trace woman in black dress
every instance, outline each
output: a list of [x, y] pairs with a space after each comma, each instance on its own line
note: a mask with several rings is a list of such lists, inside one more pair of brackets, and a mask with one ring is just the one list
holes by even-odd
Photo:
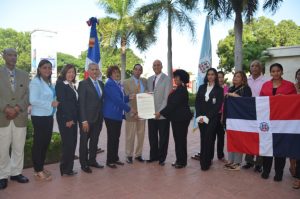
[[197, 120], [199, 124], [201, 144], [200, 153], [200, 165], [202, 170], [204, 171], [209, 169], [211, 165], [213, 157], [214, 149], [214, 138], [216, 133], [216, 129], [218, 122], [218, 112], [220, 111], [223, 101], [224, 96], [223, 95], [223, 88], [219, 86], [217, 70], [211, 67], [207, 72], [204, 80], [204, 84], [199, 87], [197, 94], [195, 103], [196, 113]]

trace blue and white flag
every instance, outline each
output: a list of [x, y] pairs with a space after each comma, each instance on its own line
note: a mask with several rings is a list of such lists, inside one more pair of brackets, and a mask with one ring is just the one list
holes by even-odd
[[[210, 33], [209, 16], [207, 16], [206, 19], [203, 36], [202, 43], [201, 51], [200, 56], [198, 67], [198, 72], [196, 84], [197, 92], [199, 87], [200, 86], [204, 83], [204, 79], [206, 74], [206, 72], [212, 65], [212, 55], [211, 40]], [[195, 130], [198, 126], [196, 119], [196, 111], [194, 114], [193, 126]]]
[[88, 26], [91, 26], [90, 34], [88, 51], [86, 60], [85, 69], [85, 78], [89, 77], [88, 76], [87, 69], [88, 71], [88, 65], [91, 63], [95, 63], [99, 65], [101, 71], [101, 63], [100, 48], [97, 33], [96, 27], [99, 22], [98, 22], [97, 18], [93, 17], [87, 21]]

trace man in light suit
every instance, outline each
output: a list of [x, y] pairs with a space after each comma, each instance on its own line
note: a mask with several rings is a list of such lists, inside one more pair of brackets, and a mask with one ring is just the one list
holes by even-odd
[[[28, 118], [27, 110], [29, 103], [29, 93], [28, 89], [29, 83], [29, 78], [28, 73], [25, 72], [16, 68], [17, 57], [17, 53], [15, 49], [10, 48], [3, 51], [3, 58], [5, 61], [5, 66], [0, 68], [0, 81], [1, 79], [0, 88], [0, 189], [4, 189], [7, 187], [8, 177], [12, 180], [16, 181], [20, 183], [25, 183], [29, 182], [28, 178], [22, 175], [23, 164], [24, 160], [24, 148], [26, 137], [27, 122]], [[11, 157], [9, 153], [11, 147]]]
[[[125, 125], [126, 131], [126, 137], [125, 152], [127, 157], [126, 159], [127, 163], [132, 163], [133, 154], [134, 150], [134, 146], [135, 136], [137, 136], [137, 144], [135, 154], [135, 159], [140, 162], [144, 162], [144, 159], [142, 157], [142, 152], [144, 140], [145, 128], [145, 120], [142, 120], [137, 117], [137, 115], [134, 116], [128, 113], [126, 113], [126, 121]], [[147, 80], [144, 78], [140, 77], [143, 72], [143, 68], [140, 64], [136, 64], [133, 69], [132, 76], [131, 78], [125, 80], [123, 84], [124, 86], [124, 91], [126, 95], [134, 95], [140, 93], [146, 92], [147, 90]], [[134, 108], [134, 110], [137, 110], [137, 105], [136, 98], [129, 100], [130, 107]]]
[[[102, 130], [103, 116], [102, 110], [103, 108], [103, 102], [104, 86], [102, 82], [97, 79], [100, 70], [98, 64], [94, 63], [90, 63], [88, 67], [88, 72], [89, 76], [87, 79], [80, 82], [78, 90], [79, 100], [80, 127], [80, 136], [79, 157], [82, 170], [87, 173], [91, 173], [92, 171], [89, 167], [103, 168], [103, 165], [100, 165], [96, 160], [97, 148], [100, 132]], [[89, 143], [89, 149], [87, 144]]]
[[[159, 165], [163, 166], [165, 165], [165, 161], [167, 154], [168, 149], [169, 133], [170, 123], [167, 119], [161, 116], [157, 119], [148, 119], [148, 128], [150, 148], [150, 158], [147, 162], [159, 161]], [[147, 83], [147, 87], [149, 92], [153, 92], [154, 97], [155, 111], [156, 113], [164, 109], [167, 103], [168, 96], [172, 88], [170, 78], [166, 74], [162, 73], [162, 62], [159, 60], [155, 60], [153, 63], [153, 70], [155, 74], [148, 79]]]

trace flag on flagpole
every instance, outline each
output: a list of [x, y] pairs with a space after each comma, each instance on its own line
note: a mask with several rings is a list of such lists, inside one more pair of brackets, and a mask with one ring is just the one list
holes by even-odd
[[285, 96], [255, 97], [245, 97], [239, 98], [229, 97], [227, 100], [227, 118], [226, 122], [227, 146], [229, 152], [237, 152], [255, 155], [265, 156], [288, 157], [300, 159], [300, 110], [300, 95], [287, 95]]
[[[203, 36], [199, 62], [198, 67], [198, 73], [196, 83], [197, 92], [199, 87], [199, 86], [203, 84], [205, 75], [207, 70], [212, 67], [212, 55], [211, 40], [210, 33], [209, 16], [207, 16], [206, 19]], [[195, 131], [198, 127], [198, 125], [196, 121], [196, 111], [194, 114], [193, 126]]]
[[88, 65], [91, 63], [95, 63], [99, 65], [101, 72], [101, 63], [100, 48], [97, 33], [96, 27], [99, 23], [97, 19], [98, 18], [92, 17], [87, 21], [88, 26], [91, 26], [90, 32], [90, 36], [89, 40], [87, 58], [86, 56], [85, 72], [84, 77], [87, 78], [88, 76], [87, 69], [88, 71]]

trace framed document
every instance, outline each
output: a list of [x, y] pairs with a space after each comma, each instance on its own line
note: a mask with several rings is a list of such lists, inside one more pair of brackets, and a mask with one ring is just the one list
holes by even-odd
[[147, 93], [138, 93], [140, 94], [136, 94], [137, 106], [138, 117], [144, 119], [153, 119], [155, 116], [155, 112], [154, 99], [153, 94]]

